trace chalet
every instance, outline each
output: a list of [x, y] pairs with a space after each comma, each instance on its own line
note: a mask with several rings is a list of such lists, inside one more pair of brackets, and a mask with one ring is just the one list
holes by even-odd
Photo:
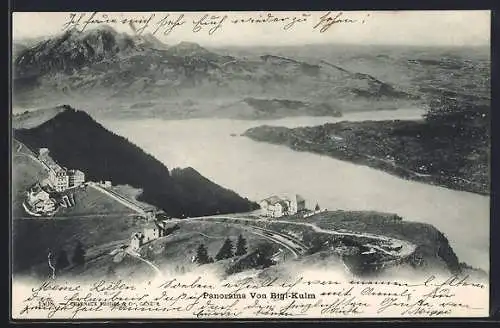
[[290, 200], [286, 198], [281, 198], [277, 196], [272, 196], [263, 200], [259, 203], [263, 215], [268, 217], [272, 217], [276, 218], [288, 215], [292, 215], [305, 210], [305, 199], [298, 194], [294, 199]]
[[260, 202], [259, 202], [262, 212], [263, 215], [269, 217], [280, 217], [284, 215], [283, 213], [284, 207], [283, 209], [284, 201], [285, 200], [283, 200], [277, 196], [272, 196], [270, 197], [265, 199]]
[[51, 212], [55, 210], [56, 204], [54, 200], [50, 198], [49, 193], [44, 190], [38, 183], [28, 191], [27, 195], [26, 204], [33, 212], [40, 213], [44, 213]]
[[137, 250], [143, 245], [147, 243], [155, 240], [161, 237], [166, 236], [167, 232], [168, 226], [167, 222], [161, 221], [155, 221], [151, 222], [144, 227], [143, 232], [137, 232], [133, 234], [130, 243], [130, 248]]

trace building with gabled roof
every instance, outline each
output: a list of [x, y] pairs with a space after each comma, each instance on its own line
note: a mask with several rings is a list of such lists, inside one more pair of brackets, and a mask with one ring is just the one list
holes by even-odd
[[167, 223], [162, 221], [156, 221], [156, 220], [147, 223], [144, 227], [142, 232], [137, 232], [132, 235], [130, 243], [130, 247], [135, 250], [139, 249], [143, 245], [147, 243], [155, 240], [161, 237], [166, 236], [167, 230], [169, 227]]
[[280, 197], [273, 195], [261, 201], [262, 202], [264, 202], [270, 205], [273, 205], [283, 200]]
[[273, 218], [281, 217], [287, 215], [292, 215], [297, 213], [297, 212], [305, 210], [305, 200], [301, 195], [296, 195], [296, 197], [291, 200], [286, 198], [281, 198], [277, 196], [272, 196], [265, 199], [259, 202], [261, 209], [263, 215], [269, 217], [275, 217]]
[[147, 224], [144, 228], [143, 232], [144, 238], [144, 243], [146, 243], [159, 238], [161, 234], [162, 227], [160, 227], [156, 222], [152, 222]]

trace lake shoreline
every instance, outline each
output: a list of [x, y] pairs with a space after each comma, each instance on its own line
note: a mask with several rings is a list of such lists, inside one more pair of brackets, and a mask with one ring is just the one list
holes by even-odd
[[[482, 186], [477, 183], [472, 182], [466, 183], [461, 183], [458, 181], [453, 181], [453, 177], [424, 174], [413, 171], [409, 168], [398, 166], [387, 160], [359, 153], [351, 153], [336, 149], [323, 149], [321, 144], [300, 143], [300, 140], [294, 139], [294, 142], [273, 140], [272, 137], [267, 139], [266, 135], [258, 135], [257, 128], [248, 130], [241, 135], [257, 142], [262, 142], [287, 147], [295, 151], [312, 153], [329, 157], [359, 165], [373, 168], [405, 180], [414, 181], [445, 188], [456, 191], [467, 192], [489, 197], [491, 193], [483, 188], [489, 188], [489, 186]], [[293, 138], [293, 133], [290, 129], [290, 137]]]
[[307, 127], [344, 121], [389, 120], [420, 120], [425, 111], [418, 109], [403, 109], [398, 111], [355, 113], [340, 118], [328, 117], [306, 117], [290, 118], [271, 121], [248, 121], [224, 119], [193, 119], [176, 121], [159, 119], [125, 120], [118, 118], [101, 121], [106, 128], [126, 138], [169, 167], [194, 167], [207, 178], [252, 200], [261, 200], [272, 195], [289, 196], [299, 194], [306, 198], [310, 207], [318, 203], [322, 208], [361, 211], [374, 211], [396, 213], [406, 220], [432, 224], [446, 235], [459, 258], [470, 265], [489, 271], [489, 196], [482, 195], [404, 179], [377, 169], [315, 153], [294, 151], [288, 147], [255, 141], [238, 135], [251, 128], [264, 124], [288, 127]]

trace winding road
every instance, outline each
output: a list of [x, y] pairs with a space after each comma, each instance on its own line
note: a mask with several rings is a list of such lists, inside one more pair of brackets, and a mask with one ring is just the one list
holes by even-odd
[[[409, 242], [395, 238], [366, 233], [343, 232], [321, 228], [314, 224], [306, 222], [296, 222], [284, 220], [273, 219], [272, 222], [296, 225], [306, 226], [312, 229], [316, 232], [321, 233], [339, 236], [346, 236], [371, 239], [377, 241], [381, 241], [391, 245], [393, 249], [401, 247], [399, 250], [388, 250], [378, 245], [368, 244], [366, 245], [388, 255], [401, 258], [409, 256], [415, 251], [416, 247], [415, 245]], [[251, 227], [252, 229], [259, 230], [271, 235], [270, 238], [283, 238], [288, 247], [295, 249], [296, 253], [304, 253], [307, 248], [304, 244], [300, 245], [297, 241], [290, 237], [272, 230], [265, 229], [258, 227]], [[211, 216], [207, 217], [191, 218], [187, 220], [210, 220], [223, 222], [227, 222], [227, 220], [242, 221], [247, 221], [254, 222], [259, 221], [261, 222], [267, 219], [254, 219], [238, 217], [218, 216]]]

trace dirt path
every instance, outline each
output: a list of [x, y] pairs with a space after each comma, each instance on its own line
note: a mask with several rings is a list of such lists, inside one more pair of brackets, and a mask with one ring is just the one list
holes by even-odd
[[221, 236], [210, 236], [200, 232], [195, 232], [198, 234], [210, 239], [222, 239], [227, 237]]
[[140, 255], [133, 251], [127, 248], [125, 251], [127, 254], [145, 263], [155, 271], [157, 275], [157, 277], [162, 278], [163, 276], [163, 275], [160, 269], [153, 263], [141, 257]]

